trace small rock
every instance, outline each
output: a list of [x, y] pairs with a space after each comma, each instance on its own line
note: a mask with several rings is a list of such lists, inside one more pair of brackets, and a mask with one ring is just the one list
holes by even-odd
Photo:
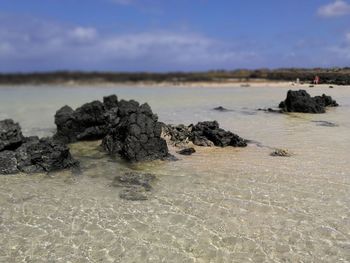
[[182, 150], [177, 152], [178, 153], [182, 155], [187, 155], [187, 156], [191, 155], [197, 151], [195, 149], [191, 147], [192, 148], [186, 148]]
[[223, 112], [231, 111], [221, 106], [218, 107], [217, 107], [212, 110]]
[[276, 149], [269, 155], [277, 157], [291, 157], [292, 155], [288, 150], [282, 149]]
[[326, 121], [311, 121], [315, 123], [316, 123], [317, 126], [332, 127], [338, 127], [339, 125], [332, 122]]

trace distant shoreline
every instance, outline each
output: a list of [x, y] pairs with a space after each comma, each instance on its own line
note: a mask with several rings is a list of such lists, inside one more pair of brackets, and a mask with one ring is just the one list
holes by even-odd
[[165, 86], [189, 86], [210, 85], [228, 85], [250, 83], [263, 83], [290, 82], [311, 84], [315, 78], [318, 78], [320, 84], [333, 85], [350, 85], [350, 68], [318, 69], [277, 69], [271, 70], [267, 69], [249, 70], [244, 69], [231, 71], [217, 70], [219, 71], [195, 72], [179, 72], [159, 73], [137, 72], [128, 73], [120, 72], [90, 72], [68, 71], [33, 73], [0, 73], [0, 85], [63, 85], [67, 86], [80, 85], [115, 85], [142, 86], [150, 85], [155, 86], [161, 85]]
[[10, 84], [0, 84], [0, 88], [16, 87], [25, 88], [29, 86], [33, 86], [45, 88], [45, 87], [49, 87], [76, 88], [83, 87], [96, 88], [114, 88], [119, 87], [142, 88], [147, 88], [151, 87], [158, 88], [223, 88], [260, 88], [264, 87], [279, 88], [302, 89], [313, 89], [335, 87], [333, 88], [339, 87], [350, 88], [350, 85], [331, 85], [327, 84], [311, 85], [310, 83], [306, 83], [298, 84], [294, 82], [286, 81], [280, 81], [258, 80], [260, 81], [241, 82], [237, 81], [231, 82], [183, 82], [179, 83], [169, 82], [154, 82], [150, 81], [146, 82], [121, 82], [117, 83], [105, 82], [72, 82], [50, 83], [32, 83]]

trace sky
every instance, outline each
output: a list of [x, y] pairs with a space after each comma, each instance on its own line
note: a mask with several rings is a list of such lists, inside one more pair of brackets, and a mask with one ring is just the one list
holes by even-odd
[[98, 71], [120, 71], [124, 72], [147, 71], [158, 72], [220, 70], [293, 67], [339, 67], [350, 66], [350, 0], [0, 0], [0, 72], [35, 72], [65, 70]]

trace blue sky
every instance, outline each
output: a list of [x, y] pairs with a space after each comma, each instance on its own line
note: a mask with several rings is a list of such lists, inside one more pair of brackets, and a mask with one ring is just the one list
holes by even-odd
[[194, 71], [218, 69], [295, 67], [319, 67], [350, 66], [350, 0], [0, 0], [0, 72], [22, 72], [64, 70], [131, 71]]

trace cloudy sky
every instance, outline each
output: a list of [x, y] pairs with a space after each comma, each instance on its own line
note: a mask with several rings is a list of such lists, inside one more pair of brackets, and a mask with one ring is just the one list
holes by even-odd
[[183, 71], [216, 69], [298, 67], [319, 67], [350, 66], [350, 0], [0, 0], [0, 72], [22, 72], [64, 70], [153, 71]]

